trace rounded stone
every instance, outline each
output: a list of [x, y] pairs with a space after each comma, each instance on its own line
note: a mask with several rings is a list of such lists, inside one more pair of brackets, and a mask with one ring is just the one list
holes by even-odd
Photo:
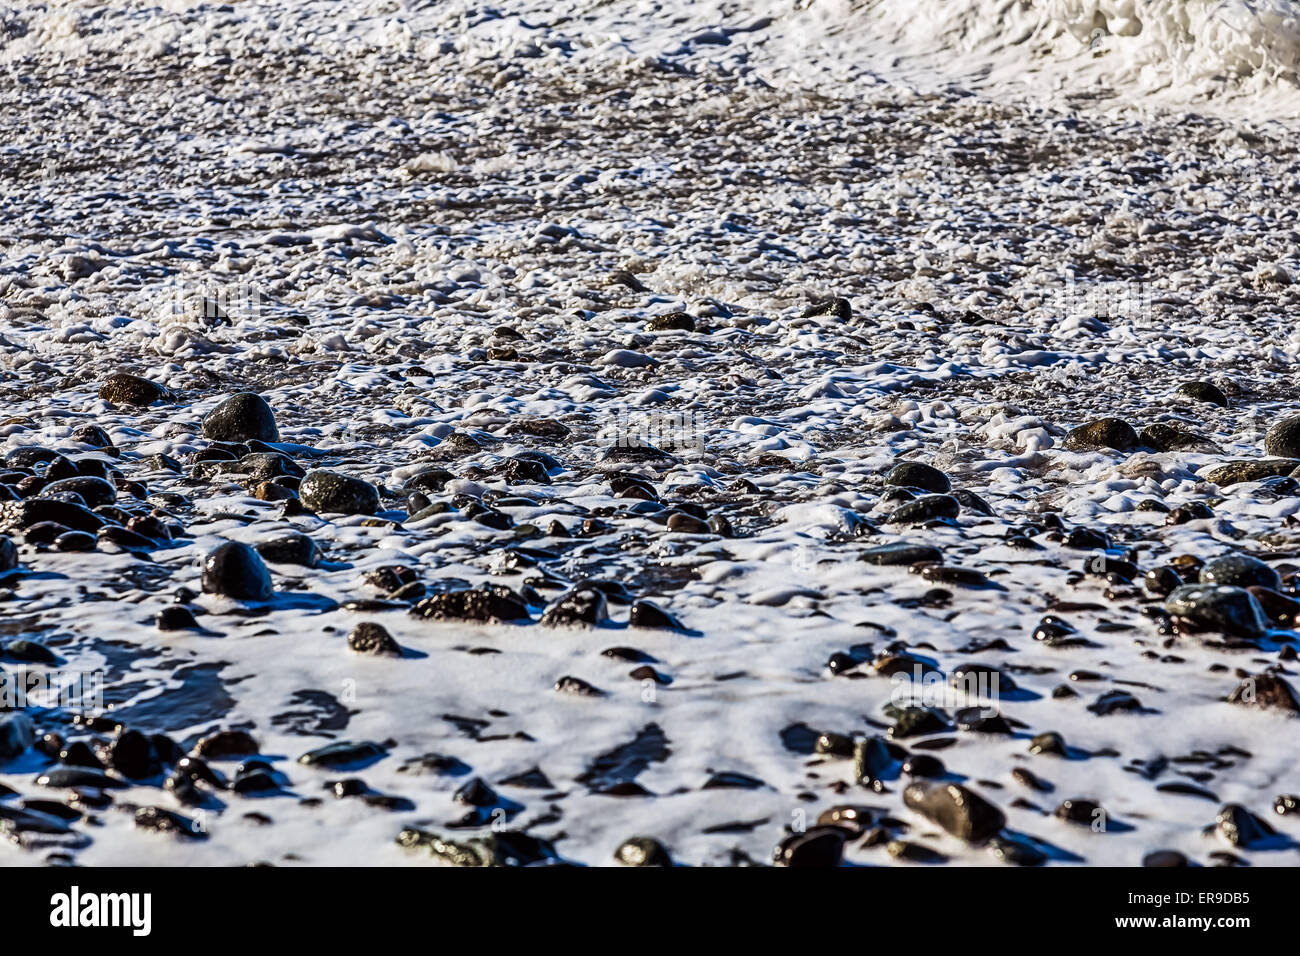
[[70, 436], [72, 440], [97, 448], [111, 448], [113, 444], [111, 437], [105, 429], [98, 425], [92, 424], [86, 424], [75, 429]]
[[866, 549], [859, 556], [859, 560], [872, 564], [884, 566], [892, 566], [911, 565], [924, 562], [936, 562], [942, 560], [942, 553], [938, 548], [928, 545], [905, 542], [896, 542]]
[[210, 552], [205, 560], [202, 578], [203, 591], [246, 601], [268, 602], [273, 595], [271, 576], [261, 558], [253, 548], [243, 542], [225, 542]]
[[349, 634], [347, 640], [349, 649], [357, 653], [379, 656], [401, 657], [402, 651], [397, 642], [383, 626], [374, 622], [361, 622]]
[[1124, 452], [1135, 450], [1140, 444], [1139, 437], [1131, 425], [1121, 419], [1110, 417], [1090, 421], [1070, 431], [1064, 439], [1064, 448], [1076, 451], [1093, 451], [1108, 449]]
[[885, 519], [888, 524], [921, 524], [929, 521], [945, 519], [954, 519], [960, 514], [960, 503], [955, 497], [945, 494], [929, 494], [907, 502], [894, 511]]
[[299, 490], [299, 496], [304, 507], [311, 511], [319, 513], [358, 514], [372, 515], [378, 510], [380, 502], [377, 488], [369, 482], [333, 471], [319, 469], [308, 472], [302, 480]]
[[1261, 560], [1245, 554], [1229, 554], [1209, 561], [1201, 568], [1199, 580], [1201, 584], [1233, 586], [1244, 588], [1256, 586], [1277, 590], [1281, 587], [1280, 575], [1271, 567]]
[[946, 494], [951, 489], [951, 484], [947, 476], [940, 470], [922, 462], [906, 461], [895, 465], [887, 474], [883, 480], [886, 485], [921, 489], [936, 494]]
[[276, 563], [300, 565], [304, 567], [313, 568], [319, 564], [321, 557], [320, 549], [312, 538], [300, 532], [287, 532], [269, 540], [257, 543], [254, 548], [264, 560]]
[[1268, 629], [1267, 621], [1258, 603], [1251, 593], [1240, 587], [1197, 585], [1185, 585], [1174, 590], [1166, 600], [1165, 609], [1171, 616], [1184, 620], [1195, 629], [1249, 638], [1261, 637]]
[[680, 331], [691, 332], [695, 331], [695, 319], [687, 313], [678, 311], [654, 317], [649, 320], [645, 327], [646, 331]]
[[43, 496], [53, 496], [65, 493], [72, 493], [80, 496], [83, 502], [92, 508], [114, 503], [117, 497], [117, 489], [112, 483], [102, 478], [87, 476], [79, 476], [54, 481], [46, 485], [41, 492]]
[[1223, 391], [1212, 383], [1204, 381], [1192, 381], [1181, 384], [1175, 392], [1175, 397], [1185, 400], [1212, 404], [1228, 408], [1229, 400]]
[[147, 406], [167, 398], [170, 394], [168, 389], [143, 377], [125, 373], [120, 373], [111, 376], [103, 382], [99, 391], [99, 397], [115, 406], [129, 405], [136, 406]]
[[623, 865], [637, 867], [671, 867], [672, 863], [669, 852], [659, 841], [649, 837], [633, 837], [623, 842], [615, 851], [615, 859]]
[[269, 442], [279, 441], [280, 437], [272, 409], [258, 394], [244, 392], [236, 394], [222, 402], [203, 419], [202, 427], [204, 436], [212, 440], [232, 442], [243, 442], [254, 440]]
[[1292, 458], [1270, 458], [1264, 459], [1231, 461], [1213, 467], [1201, 474], [1205, 481], [1215, 484], [1223, 488], [1239, 483], [1259, 481], [1269, 478], [1291, 475], [1300, 470], [1300, 459]]
[[1284, 458], [1300, 458], [1300, 416], [1293, 416], [1274, 424], [1266, 433], [1264, 443], [1264, 450], [1267, 455]]

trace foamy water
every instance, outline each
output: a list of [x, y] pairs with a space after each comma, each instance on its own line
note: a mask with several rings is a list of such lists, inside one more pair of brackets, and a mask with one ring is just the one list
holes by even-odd
[[[867, 803], [909, 825], [890, 836], [933, 845], [961, 865], [991, 860], [902, 807], [897, 767], [884, 794], [853, 787], [850, 761], [812, 754], [808, 733], [881, 734], [898, 686], [867, 664], [897, 641], [944, 675], [972, 661], [1001, 667], [1022, 689], [1004, 702], [1012, 734], [944, 731], [947, 774], [989, 796], [1053, 863], [1136, 865], [1149, 850], [1174, 847], [1200, 863], [1229, 850], [1261, 865], [1294, 863], [1295, 844], [1248, 851], [1201, 833], [1226, 801], [1267, 817], [1276, 795], [1300, 791], [1290, 716], [1227, 704], [1237, 673], [1282, 665], [1283, 632], [1246, 651], [1164, 634], [1141, 612], [1160, 603], [1085, 573], [1089, 555], [1039, 530], [1036, 549], [1008, 544], [1008, 532], [1051, 514], [1112, 536], [1111, 554], [1153, 568], [1178, 556], [1247, 551], [1294, 571], [1299, 497], [1252, 483], [1219, 490], [1202, 473], [1224, 459], [1259, 457], [1262, 430], [1295, 411], [1290, 380], [1300, 355], [1294, 223], [1277, 197], [1294, 186], [1289, 131], [1268, 126], [1295, 102], [1294, 4], [563, 3], [461, 3], [11, 4], [0, 57], [22, 82], [1, 122], [0, 450], [38, 445], [94, 456], [73, 430], [98, 423], [123, 453], [109, 460], [183, 526], [175, 541], [142, 557], [22, 546], [23, 571], [0, 610], [6, 633], [48, 643], [67, 666], [108, 672], [112, 715], [188, 744], [215, 728], [249, 727], [282, 787], [260, 797], [216, 790], [196, 809], [155, 785], [130, 786], [76, 839], [21, 839], [0, 849], [0, 862], [34, 865], [62, 852], [82, 863], [420, 863], [394, 841], [404, 826], [461, 834], [456, 789], [475, 776], [497, 788], [509, 825], [554, 840], [566, 859], [603, 866], [626, 837], [654, 835], [689, 865], [766, 861], [783, 834], [836, 803]], [[237, 480], [195, 474], [202, 415], [239, 389], [258, 390], [277, 413], [283, 451], [305, 467], [326, 464], [384, 488], [380, 519], [285, 514]], [[539, 580], [528, 625], [428, 621], [384, 605], [364, 574], [396, 563], [430, 587]], [[644, 472], [664, 501], [728, 517], [733, 537], [667, 529], [656, 507], [615, 493], [603, 457], [625, 423], [641, 416], [690, 430], [689, 455]], [[312, 536], [326, 556], [319, 568], [273, 564], [276, 599], [259, 607], [201, 593], [201, 560], [224, 540], [261, 542], [292, 530]], [[892, 527], [883, 473], [900, 458], [930, 461], [992, 506], [925, 529]], [[537, 624], [557, 581], [615, 580], [681, 618], [682, 631], [630, 629], [624, 605], [597, 629]], [[1075, 452], [1061, 447], [1067, 429], [1103, 414], [1193, 428], [1204, 441], [1177, 451]], [[922, 575], [859, 561], [865, 546], [920, 539], [990, 578], [942, 597]], [[662, 737], [664, 749], [620, 769], [654, 796], [593, 793], [592, 768], [617, 748]], [[174, 402], [119, 408], [98, 397], [101, 381], [126, 368], [175, 390]], [[306, 751], [341, 738], [385, 743], [384, 756], [348, 771], [322, 771], [295, 762]], [[453, 470], [442, 512], [413, 522], [403, 483], [430, 463]], [[131, 804], [164, 806], [200, 820], [208, 838], [186, 843], [134, 827]], [[31, 750], [0, 766], [16, 800], [69, 794], [35, 785], [50, 760]], [[368, 659], [346, 650], [346, 633], [369, 619], [387, 626], [406, 656]], [[1100, 834], [1051, 815], [1060, 800], [1094, 798], [1122, 825]], [[1048, 611], [1065, 616], [1089, 643], [1051, 648], [1031, 636]], [[349, 775], [400, 801], [391, 809], [330, 795], [325, 783]], [[1185, 407], [1171, 397], [1182, 381], [1215, 380], [1231, 405]], [[173, 308], [179, 293], [227, 295], [229, 323]], [[506, 482], [506, 458], [541, 452], [550, 483]], [[154, 618], [179, 599], [199, 611], [202, 631], [159, 631]], [[495, 502], [534, 538], [471, 521], [472, 500]], [[1030, 756], [1029, 737], [1053, 729], [1067, 738], [1069, 759]], [[1097, 717], [1087, 705], [1122, 688], [1146, 709]], [[1214, 517], [1170, 526], [1158, 509], [1209, 502]], [[688, 311], [697, 331], [647, 331], [649, 317]], [[640, 676], [611, 647], [634, 647], [667, 683]], [[864, 659], [857, 677], [831, 674], [826, 661], [851, 650]], [[1027, 766], [1053, 783], [1050, 794], [1025, 790], [1012, 773]], [[36, 711], [38, 729], [70, 733], [64, 711]], [[564, 676], [595, 684], [603, 698], [556, 692]], [[560, 438], [516, 430], [541, 418], [565, 425]], [[445, 774], [421, 767], [430, 752], [461, 761]], [[854, 847], [853, 862], [892, 862], [881, 848]], [[853, 315], [806, 310], [843, 295]], [[1194, 780], [1210, 797], [1155, 789]], [[741, 786], [705, 786], [726, 773], [751, 778]], [[517, 782], [537, 767], [550, 785]]]
[[741, 6], [720, 2], [520, 2], [487, 10], [460, 1], [432, 3], [360, 0], [342, 5], [241, 3], [228, 12], [189, 0], [159, 4], [13, 4], [0, 37], [0, 60], [53, 52], [73, 62], [101, 51], [128, 52], [141, 59], [169, 51], [207, 57], [253, 50], [275, 51], [306, 43], [327, 52], [410, 49], [432, 58], [471, 48], [481, 60], [528, 45], [541, 57], [705, 61], [732, 73], [844, 92], [841, 85], [873, 76], [929, 89], [951, 82], [1023, 97], [1102, 96], [1120, 103], [1207, 104], [1269, 118], [1296, 115], [1300, 61], [1300, 6], [1292, 0], [960, 0], [762, 0]]

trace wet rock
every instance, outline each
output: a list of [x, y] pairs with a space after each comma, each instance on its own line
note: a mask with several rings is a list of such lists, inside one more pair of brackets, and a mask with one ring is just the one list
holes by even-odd
[[203, 435], [209, 439], [230, 442], [244, 442], [252, 440], [267, 442], [277, 442], [281, 439], [273, 411], [263, 398], [253, 393], [237, 393], [225, 400], [205, 416], [202, 423]]
[[58, 550], [68, 552], [90, 552], [96, 550], [97, 540], [96, 536], [82, 531], [68, 531], [56, 537], [52, 545]]
[[373, 515], [379, 508], [380, 501], [376, 487], [369, 482], [332, 471], [317, 469], [309, 472], [302, 480], [299, 490], [299, 496], [304, 507], [316, 513], [332, 513], [350, 515]]
[[209, 552], [204, 562], [202, 585], [204, 591], [244, 601], [264, 602], [272, 599], [274, 593], [270, 574], [261, 558], [253, 548], [241, 542], [228, 541]]
[[1273, 425], [1266, 433], [1264, 441], [1264, 450], [1267, 455], [1280, 458], [1300, 458], [1300, 416], [1294, 416], [1285, 419]]
[[854, 740], [850, 735], [827, 731], [818, 736], [814, 748], [814, 753], [841, 757], [852, 756], [854, 751]]
[[1229, 462], [1199, 473], [1205, 481], [1226, 488], [1239, 483], [1260, 481], [1267, 478], [1290, 475], [1300, 466], [1300, 458], [1283, 458], [1259, 459]]
[[1092, 551], [1110, 548], [1110, 539], [1105, 533], [1083, 527], [1077, 527], [1070, 530], [1065, 536], [1062, 543], [1067, 547], [1075, 549]]
[[363, 579], [366, 584], [383, 592], [392, 592], [418, 580], [418, 573], [416, 569], [403, 565], [385, 565], [364, 573]]
[[972, 732], [999, 735], [1012, 736], [1014, 731], [1006, 719], [1001, 714], [983, 707], [968, 707], [957, 710], [954, 716], [957, 727], [961, 730]]
[[979, 697], [996, 699], [1002, 695], [1015, 692], [1018, 688], [1015, 680], [994, 666], [969, 661], [950, 670], [949, 682], [953, 688], [969, 697]]
[[988, 840], [988, 849], [993, 856], [1001, 862], [1017, 866], [1040, 866], [1045, 864], [1048, 858], [1046, 854], [1028, 842], [1004, 837], [997, 836]]
[[1227, 396], [1219, 387], [1208, 381], [1190, 381], [1180, 385], [1174, 393], [1175, 397], [1189, 401], [1212, 404], [1222, 407], [1228, 407], [1229, 403]]
[[704, 790], [721, 789], [742, 789], [753, 790], [763, 788], [767, 786], [763, 781], [748, 775], [733, 771], [713, 772], [700, 788]]
[[321, 552], [313, 539], [307, 535], [299, 532], [290, 532], [254, 545], [255, 550], [265, 560], [274, 563], [291, 564], [309, 568], [313, 568], [319, 565], [321, 558]]
[[824, 316], [832, 316], [846, 322], [851, 320], [853, 315], [850, 301], [843, 297], [835, 297], [828, 300], [811, 305], [802, 313], [802, 317], [806, 318]]
[[464, 620], [484, 622], [509, 622], [530, 620], [527, 602], [517, 593], [504, 586], [495, 585], [471, 589], [455, 590], [436, 594], [417, 603], [410, 612], [419, 617], [434, 620]]
[[1221, 808], [1212, 827], [1215, 832], [1234, 846], [1249, 848], [1256, 845], [1269, 843], [1276, 835], [1276, 831], [1266, 822], [1252, 813], [1242, 805], [1233, 803]]
[[558, 858], [553, 846], [547, 841], [516, 831], [496, 831], [484, 837], [460, 841], [449, 840], [439, 835], [415, 828], [406, 828], [396, 838], [399, 845], [409, 850], [427, 852], [441, 864], [462, 867], [519, 867], [554, 861]]
[[1279, 815], [1292, 815], [1300, 812], [1300, 796], [1289, 794], [1282, 794], [1277, 797], [1274, 802], [1274, 810]]
[[839, 805], [828, 809], [819, 814], [816, 822], [820, 826], [836, 826], [846, 830], [851, 836], [860, 834], [872, 825], [877, 814], [872, 808], [859, 805]]
[[129, 785], [119, 778], [110, 776], [105, 772], [87, 767], [62, 766], [52, 768], [40, 774], [35, 781], [37, 785], [52, 788], [84, 788], [107, 789], [123, 788]]
[[649, 837], [632, 837], [621, 844], [615, 851], [614, 858], [623, 865], [638, 867], [671, 867], [672, 862], [669, 852], [659, 841]]
[[1085, 573], [1106, 578], [1111, 584], [1124, 584], [1131, 583], [1140, 573], [1138, 567], [1131, 562], [1110, 555], [1098, 554], [1085, 559], [1083, 567]]
[[1051, 783], [1041, 778], [1025, 767], [1016, 767], [1011, 772], [1011, 776], [1016, 782], [1032, 790], [1043, 792], [1050, 792], [1055, 788]]
[[66, 765], [88, 767], [95, 769], [104, 769], [99, 757], [86, 741], [71, 741], [59, 751], [57, 755], [58, 760]]
[[1035, 641], [1039, 641], [1047, 646], [1059, 648], [1085, 646], [1089, 643], [1078, 631], [1073, 625], [1061, 618], [1054, 615], [1047, 615], [1040, 620], [1032, 636]]
[[942, 761], [929, 753], [910, 754], [903, 763], [901, 769], [905, 776], [929, 779], [938, 779], [944, 777], [947, 771]]
[[104, 518], [85, 507], [75, 503], [53, 499], [30, 498], [25, 500], [0, 503], [0, 532], [11, 532], [29, 528], [39, 523], [50, 522], [68, 528], [93, 534], [108, 523]]
[[974, 492], [967, 489], [959, 489], [952, 492], [953, 497], [957, 499], [962, 508], [968, 512], [996, 518], [996, 513], [990, 504], [983, 498]]
[[42, 643], [21, 638], [16, 638], [3, 645], [0, 654], [10, 659], [24, 662], [51, 665], [59, 663], [59, 658]]
[[526, 770], [507, 777], [499, 781], [499, 785], [532, 789], [555, 790], [554, 785], [539, 767], [534, 766]]
[[572, 676], [563, 676], [554, 683], [554, 690], [568, 695], [584, 697], [599, 697], [604, 696], [604, 692], [582, 679]]
[[979, 589], [997, 586], [980, 571], [974, 568], [933, 564], [929, 564], [920, 567], [920, 574], [923, 579], [930, 582]]
[[107, 431], [99, 425], [91, 424], [86, 424], [75, 429], [70, 437], [74, 441], [96, 448], [108, 449], [113, 447], [113, 442]]
[[99, 397], [110, 404], [117, 406], [133, 406], [142, 407], [171, 398], [169, 390], [145, 378], [127, 373], [119, 373], [111, 376], [104, 381], [99, 390]]
[[1140, 443], [1158, 452], [1167, 452], [1179, 450], [1197, 451], [1213, 453], [1221, 452], [1220, 448], [1201, 435], [1183, 427], [1161, 422], [1145, 426], [1139, 434]]
[[969, 843], [983, 843], [1002, 829], [1006, 822], [1003, 812], [983, 797], [963, 785], [952, 783], [912, 783], [905, 788], [903, 796], [905, 805], [941, 827], [950, 834]]
[[889, 515], [885, 520], [891, 524], [920, 524], [934, 520], [955, 519], [960, 511], [960, 505], [956, 498], [946, 494], [930, 494], [905, 503]]
[[686, 629], [678, 619], [655, 603], [647, 600], [635, 600], [631, 606], [629, 616], [629, 626], [648, 629], [668, 629], [681, 631]]
[[24, 753], [35, 741], [35, 732], [31, 719], [24, 713], [0, 714], [0, 760], [10, 759]]
[[16, 569], [20, 563], [17, 548], [9, 537], [0, 534], [0, 575], [6, 574]]
[[1107, 812], [1099, 805], [1089, 800], [1075, 798], [1063, 801], [1054, 811], [1054, 815], [1059, 819], [1084, 826], [1088, 826], [1104, 831], [1106, 823], [1109, 818]]
[[892, 858], [916, 863], [937, 864], [947, 862], [948, 857], [944, 854], [922, 844], [903, 840], [892, 840], [887, 843], [886, 851]]
[[1028, 751], [1032, 754], [1046, 754], [1063, 757], [1067, 755], [1067, 748], [1063, 737], [1055, 731], [1048, 731], [1037, 735], [1031, 739]]
[[1200, 570], [1199, 583], [1205, 585], [1219, 585], [1245, 588], [1256, 586], [1277, 590], [1281, 588], [1281, 579], [1277, 572], [1266, 563], [1254, 557], [1243, 554], [1231, 554], [1208, 561]]
[[544, 611], [540, 619], [542, 625], [551, 627], [568, 626], [599, 626], [608, 620], [607, 604], [605, 596], [601, 591], [593, 587], [573, 588], [560, 597]]
[[268, 767], [261, 766], [251, 768], [241, 767], [231, 784], [230, 789], [237, 794], [268, 793], [280, 790], [280, 785], [274, 774]]
[[707, 522], [693, 515], [680, 512], [676, 512], [670, 515], [666, 523], [666, 529], [670, 532], [685, 534], [700, 535], [710, 534], [711, 530]]
[[386, 755], [387, 751], [382, 745], [368, 741], [338, 741], [308, 752], [298, 758], [299, 763], [309, 766], [336, 768], [345, 767], [369, 762]]
[[[154, 540], [127, 528], [115, 525], [107, 525], [99, 530], [98, 534], [95, 536], [97, 543], [111, 545], [126, 551], [138, 553], [144, 553], [154, 550], [157, 546]], [[56, 539], [56, 547], [60, 547], [60, 539], [67, 536], [63, 535]], [[84, 550], [93, 550], [93, 544]], [[87, 534], [84, 532], [74, 532], [78, 534]]]
[[349, 649], [355, 652], [375, 656], [386, 656], [399, 657], [403, 654], [397, 642], [382, 625], [374, 622], [361, 622], [348, 634], [347, 641]]
[[148, 739], [141, 733], [131, 730], [125, 730], [108, 747], [106, 764], [123, 776], [132, 780], [141, 780], [159, 773], [160, 766], [154, 755]]
[[952, 486], [946, 474], [930, 465], [914, 461], [905, 461], [894, 466], [884, 477], [884, 485], [916, 488], [936, 494], [947, 494]]
[[209, 759], [220, 759], [257, 754], [259, 750], [258, 744], [246, 730], [222, 730], [202, 737], [196, 744], [193, 751], [195, 755]]
[[948, 729], [948, 722], [940, 712], [931, 708], [916, 706], [888, 708], [896, 722], [889, 728], [889, 738], [894, 739], [901, 739], [941, 732]]
[[942, 554], [938, 548], [926, 545], [903, 542], [897, 542], [866, 549], [858, 555], [860, 560], [873, 565], [890, 566], [910, 565], [927, 562], [937, 562], [942, 560]]
[[1261, 608], [1251, 593], [1240, 587], [1204, 586], [1197, 584], [1180, 587], [1173, 591], [1165, 601], [1165, 611], [1189, 630], [1221, 633], [1244, 638], [1259, 638], [1267, 632], [1268, 625]]
[[694, 332], [696, 327], [695, 319], [687, 313], [678, 311], [669, 313], [651, 318], [645, 325], [645, 331], [677, 331]]
[[840, 865], [847, 834], [845, 830], [837, 826], [815, 826], [802, 833], [792, 834], [781, 841], [775, 849], [773, 859], [774, 865], [782, 867], [815, 869], [834, 868]]
[[538, 461], [522, 457], [512, 457], [505, 462], [502, 472], [508, 484], [539, 484], [548, 485], [552, 483], [546, 468]]
[[[1254, 596], [1271, 626], [1286, 629], [1293, 629], [1300, 620], [1300, 602], [1270, 589], [1257, 586], [1246, 588]], [[1286, 655], [1289, 651], [1294, 653], [1296, 648], [1283, 648], [1279, 653]]]
[[193, 839], [206, 839], [206, 834], [196, 821], [175, 812], [159, 807], [141, 807], [136, 810], [134, 819], [136, 827], [149, 831]]
[[1150, 570], [1146, 573], [1143, 583], [1144, 589], [1154, 597], [1165, 598], [1179, 587], [1183, 586], [1184, 582], [1180, 575], [1171, 567], [1165, 566]]
[[91, 508], [114, 503], [117, 498], [117, 488], [111, 483], [103, 478], [87, 476], [75, 476], [51, 482], [44, 487], [41, 494], [46, 497], [67, 493], [78, 495], [85, 504]]
[[884, 780], [896, 762], [884, 740], [878, 736], [871, 736], [851, 742], [854, 761], [853, 772], [854, 781], [881, 793], [886, 789]]
[[1066, 436], [1063, 443], [1065, 448], [1075, 451], [1115, 450], [1122, 452], [1129, 452], [1137, 449], [1140, 444], [1139, 437], [1131, 425], [1121, 419], [1111, 417], [1090, 421], [1070, 431]]
[[1086, 709], [1099, 716], [1104, 716], [1121, 712], [1134, 712], [1143, 709], [1140, 701], [1134, 696], [1126, 691], [1116, 690], [1104, 693], [1092, 704]]
[[1289, 713], [1300, 713], [1300, 701], [1294, 688], [1283, 678], [1275, 674], [1262, 673], [1243, 679], [1226, 700], [1231, 703], [1268, 709]]
[[155, 621], [157, 628], [162, 631], [170, 631], [192, 629], [196, 629], [200, 626], [189, 608], [179, 605], [171, 605], [158, 612]]

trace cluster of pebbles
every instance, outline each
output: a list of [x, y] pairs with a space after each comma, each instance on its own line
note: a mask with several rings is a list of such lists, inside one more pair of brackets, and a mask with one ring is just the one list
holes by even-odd
[[[358, 36], [280, 26], [286, 49], [262, 58], [236, 42], [240, 15], [209, 6], [154, 15], [205, 28], [209, 51], [163, 43], [142, 63], [106, 48], [85, 59], [24, 53], [0, 171], [0, 663], [6, 683], [99, 674], [102, 703], [0, 699], [0, 862], [451, 865], [1292, 864], [1297, 850], [1296, 621], [1300, 609], [1300, 418], [1288, 380], [1298, 358], [1293, 220], [1270, 190], [1295, 178], [1291, 139], [1192, 116], [1119, 117], [885, 88], [781, 92], [683, 57], [570, 59], [557, 26], [544, 49], [460, 42], [494, 20], [450, 24], [441, 61]], [[1132, 312], [1069, 299], [1080, 288], [1120, 291]]]

